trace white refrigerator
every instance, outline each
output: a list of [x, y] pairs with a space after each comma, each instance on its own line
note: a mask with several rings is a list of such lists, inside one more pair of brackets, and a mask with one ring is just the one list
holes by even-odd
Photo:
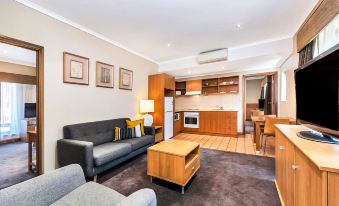
[[174, 118], [173, 109], [173, 97], [165, 97], [164, 106], [164, 139], [166, 140], [172, 137], [173, 137], [173, 122]]

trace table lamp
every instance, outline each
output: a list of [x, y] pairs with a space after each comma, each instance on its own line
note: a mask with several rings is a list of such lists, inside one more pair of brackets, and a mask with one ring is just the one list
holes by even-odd
[[140, 113], [146, 113], [144, 116], [143, 114], [144, 122], [144, 126], [152, 126], [153, 122], [153, 118], [151, 114], [148, 114], [150, 112], [154, 112], [154, 100], [140, 100]]

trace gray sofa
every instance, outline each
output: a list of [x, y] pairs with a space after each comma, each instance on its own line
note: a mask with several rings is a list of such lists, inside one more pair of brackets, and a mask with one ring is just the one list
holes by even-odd
[[64, 139], [58, 140], [57, 145], [57, 150], [58, 162], [60, 166], [64, 166], [75, 163], [80, 165], [83, 169], [86, 177], [92, 177], [117, 165], [137, 155], [147, 151], [147, 148], [154, 144], [155, 138], [155, 131], [153, 127], [145, 127], [145, 136], [113, 142], [113, 133], [115, 127], [126, 128], [126, 122], [127, 118], [116, 119], [86, 123], [64, 126], [63, 131]]
[[29, 180], [7, 188], [0, 190], [0, 206], [46, 206], [50, 205], [57, 206], [110, 206], [114, 205], [125, 206], [156, 206], [156, 197], [154, 191], [150, 189], [141, 189], [126, 197], [119, 193], [105, 186], [92, 182], [86, 183], [83, 171], [79, 165], [74, 164], [56, 170]]

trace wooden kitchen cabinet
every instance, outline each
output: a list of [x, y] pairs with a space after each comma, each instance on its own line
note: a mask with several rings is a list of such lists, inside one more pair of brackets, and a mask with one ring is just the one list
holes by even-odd
[[298, 125], [276, 125], [276, 157], [275, 161], [276, 183], [277, 188], [282, 205], [287, 206], [330, 206], [339, 205], [338, 190], [339, 192], [339, 163], [337, 160], [339, 159], [339, 155], [336, 151], [339, 149], [339, 145], [331, 145], [302, 139], [295, 134], [299, 131], [310, 130], [305, 127]]
[[200, 111], [199, 114], [199, 128], [184, 128], [184, 131], [188, 132], [192, 132], [208, 134], [222, 135], [233, 136], [237, 136], [237, 112], [235, 111]]
[[174, 77], [164, 73], [161, 74], [151, 75], [148, 76], [148, 99], [153, 100], [154, 100], [154, 112], [152, 113], [153, 117], [153, 125], [161, 126], [165, 129], [166, 125], [164, 125], [164, 98], [167, 97], [174, 97], [175, 82]]
[[165, 89], [171, 90], [175, 90], [175, 78], [169, 75], [165, 74], [164, 75], [165, 83], [164, 88], [165, 86]]
[[174, 136], [178, 134], [182, 131], [181, 120], [182, 119], [174, 121]]
[[195, 91], [201, 91], [202, 89], [202, 81], [200, 80], [189, 80], [191, 81], [187, 81], [186, 84], [186, 92]]

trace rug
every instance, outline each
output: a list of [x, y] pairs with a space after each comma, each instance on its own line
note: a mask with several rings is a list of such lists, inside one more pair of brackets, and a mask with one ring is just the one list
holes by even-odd
[[99, 176], [98, 182], [117, 191], [126, 196], [137, 190], [144, 188], [150, 188], [154, 190], [157, 197], [158, 206], [168, 206], [191, 205], [198, 206], [202, 205], [253, 206], [281, 206], [274, 182], [274, 159], [272, 158], [220, 151], [205, 149], [201, 149], [201, 166], [197, 173], [185, 188], [185, 195], [180, 194], [181, 187], [171, 183], [154, 178], [153, 183], [150, 182], [150, 178], [146, 172], [147, 155], [143, 154]]
[[15, 142], [17, 143], [12, 143], [0, 145], [0, 169], [1, 167], [0, 174], [0, 189], [2, 189], [10, 186], [27, 180], [33, 178], [35, 174], [28, 170], [28, 143], [22, 142]]

